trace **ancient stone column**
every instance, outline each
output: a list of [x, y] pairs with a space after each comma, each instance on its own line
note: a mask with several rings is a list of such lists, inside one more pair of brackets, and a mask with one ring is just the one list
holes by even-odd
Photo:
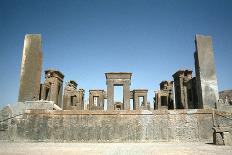
[[205, 109], [211, 108], [215, 108], [219, 98], [218, 89], [217, 79], [216, 74], [214, 60], [214, 56], [212, 44], [212, 40], [210, 36], [196, 35], [195, 39], [196, 51], [194, 54], [195, 60], [195, 65], [197, 89], [199, 106]]
[[18, 100], [20, 102], [28, 101], [37, 100], [39, 99], [40, 85], [42, 66], [42, 58], [41, 39], [41, 35], [39, 34], [28, 34], [25, 36], [24, 45], [22, 58], [21, 69], [20, 84]]

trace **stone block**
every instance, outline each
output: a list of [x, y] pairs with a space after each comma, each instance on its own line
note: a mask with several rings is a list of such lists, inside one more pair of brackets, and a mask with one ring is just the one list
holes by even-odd
[[25, 104], [25, 110], [31, 110], [36, 109], [40, 110], [38, 109], [43, 110], [53, 110], [54, 106], [54, 102], [52, 101], [26, 101]]

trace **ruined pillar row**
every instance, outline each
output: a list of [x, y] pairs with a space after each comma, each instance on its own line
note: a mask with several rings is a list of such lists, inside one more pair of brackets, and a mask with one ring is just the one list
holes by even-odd
[[212, 40], [210, 36], [196, 35], [195, 38], [196, 52], [194, 53], [195, 61], [195, 69], [196, 73], [197, 85], [198, 101], [201, 107], [205, 109], [214, 108], [216, 108], [219, 97], [218, 91], [218, 87], [216, 73], [214, 61], [214, 56], [212, 44]]
[[21, 102], [27, 101], [38, 100], [39, 99], [40, 85], [42, 66], [42, 56], [41, 39], [41, 35], [39, 34], [27, 34], [25, 37], [23, 51], [21, 67], [20, 83], [19, 90], [18, 101]]

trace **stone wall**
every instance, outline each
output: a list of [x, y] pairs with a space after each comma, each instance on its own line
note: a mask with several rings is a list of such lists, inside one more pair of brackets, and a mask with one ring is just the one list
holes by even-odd
[[104, 111], [71, 111], [67, 110], [61, 111], [31, 110], [27, 110], [23, 117], [17, 119], [17, 121], [13, 120], [9, 125], [8, 129], [4, 131], [0, 131], [0, 140], [25, 141], [71, 142], [143, 142], [166, 141], [212, 141], [212, 136], [213, 132], [212, 128], [213, 124], [212, 117], [212, 112], [208, 110], [181, 110], [169, 111], [165, 110], [153, 111], [114, 111], [110, 112]]

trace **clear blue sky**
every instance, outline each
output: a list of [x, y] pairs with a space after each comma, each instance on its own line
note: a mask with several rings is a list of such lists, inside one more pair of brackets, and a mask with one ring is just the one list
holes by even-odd
[[[47, 68], [56, 68], [65, 74], [65, 81], [72, 79], [76, 80], [80, 87], [86, 90], [99, 88], [106, 89], [104, 72], [119, 72], [124, 71], [133, 73], [131, 89], [138, 88], [145, 88], [149, 89], [148, 99], [152, 102], [152, 98], [155, 90], [159, 89], [159, 83], [163, 80], [172, 80], [172, 74], [179, 69], [189, 68], [194, 70], [194, 59], [193, 54], [195, 50], [194, 39], [194, 34], [203, 34], [212, 36], [215, 55], [215, 59], [219, 90], [232, 89], [232, 83], [231, 79], [232, 75], [231, 67], [232, 51], [232, 0], [48, 0], [0, 0], [0, 69], [1, 73], [0, 80], [0, 106], [16, 102], [18, 93], [21, 60], [23, 44], [25, 34], [32, 33], [42, 33], [43, 63], [43, 70]], [[86, 100], [88, 97], [88, 93], [86, 93]], [[120, 95], [116, 95], [118, 99]]]

